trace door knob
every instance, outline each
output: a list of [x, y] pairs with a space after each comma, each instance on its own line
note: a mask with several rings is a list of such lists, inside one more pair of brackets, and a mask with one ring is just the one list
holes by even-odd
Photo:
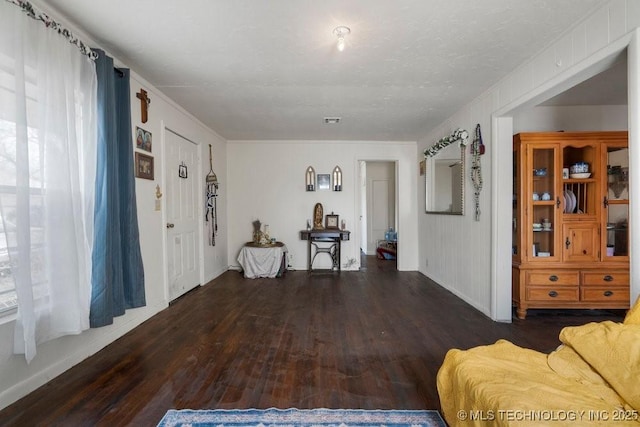
[[167, 223], [166, 227], [169, 228], [174, 228], [174, 224], [172, 223]]

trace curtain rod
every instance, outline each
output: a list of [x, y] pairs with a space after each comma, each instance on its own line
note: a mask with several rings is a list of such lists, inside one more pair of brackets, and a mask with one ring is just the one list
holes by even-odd
[[69, 30], [54, 20], [43, 12], [34, 8], [34, 6], [27, 1], [21, 0], [5, 0], [8, 2], [18, 6], [32, 19], [42, 21], [46, 27], [55, 31], [67, 39], [70, 43], [75, 45], [84, 55], [88, 56], [91, 60], [95, 60], [98, 56], [98, 54], [94, 52], [83, 42], [79, 39]]

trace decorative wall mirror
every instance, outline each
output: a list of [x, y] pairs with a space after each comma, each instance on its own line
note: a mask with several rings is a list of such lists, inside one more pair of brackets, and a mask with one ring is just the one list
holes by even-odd
[[468, 140], [468, 132], [458, 129], [451, 136], [444, 138], [425, 150], [426, 163], [425, 180], [425, 198], [426, 204], [425, 209], [426, 213], [456, 215], [464, 215], [465, 148]]

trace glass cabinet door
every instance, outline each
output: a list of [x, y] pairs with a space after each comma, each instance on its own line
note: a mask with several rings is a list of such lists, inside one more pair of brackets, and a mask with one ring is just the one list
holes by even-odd
[[599, 202], [597, 198], [600, 177], [600, 147], [593, 144], [567, 145], [563, 147], [562, 159], [564, 170], [562, 192], [560, 196], [563, 203], [563, 215], [566, 220], [583, 220], [590, 219], [597, 222], [599, 210]]
[[556, 237], [561, 230], [557, 230], [557, 214], [560, 201], [556, 193], [557, 187], [556, 183], [557, 179], [558, 145], [542, 146], [530, 147], [530, 157], [531, 173], [530, 177], [531, 183], [529, 219], [530, 223], [526, 225], [531, 237], [529, 241], [531, 245], [529, 256], [530, 260], [541, 260], [561, 256], [557, 248]]
[[519, 224], [521, 200], [519, 200], [518, 194], [520, 191], [520, 173], [521, 151], [519, 144], [518, 146], [514, 147], [513, 154], [513, 185], [512, 208], [512, 253], [513, 261], [516, 262], [521, 255], [521, 242]]
[[628, 148], [621, 146], [610, 145], [606, 147], [607, 178], [606, 194], [603, 203], [605, 209], [606, 227], [603, 252], [603, 259], [607, 259], [614, 260], [620, 257], [628, 257], [629, 253], [628, 246], [629, 233], [628, 231], [629, 209], [628, 176]]

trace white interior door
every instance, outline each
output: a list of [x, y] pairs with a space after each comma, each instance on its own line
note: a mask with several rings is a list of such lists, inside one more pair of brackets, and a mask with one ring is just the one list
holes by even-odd
[[372, 218], [371, 229], [371, 247], [369, 252], [375, 251], [375, 244], [378, 239], [383, 239], [386, 231], [388, 230], [390, 222], [389, 213], [389, 180], [372, 180], [372, 210], [371, 214]]
[[166, 212], [168, 284], [169, 300], [173, 300], [193, 288], [199, 285], [199, 278], [200, 242], [198, 238], [199, 221], [197, 204], [199, 199], [197, 165], [198, 167], [198, 148], [196, 144], [166, 129], [166, 157], [165, 166], [166, 188], [165, 192]]
[[367, 251], [367, 185], [366, 166], [366, 162], [360, 160], [360, 197], [359, 228], [361, 236], [360, 237], [360, 248], [366, 255]]

